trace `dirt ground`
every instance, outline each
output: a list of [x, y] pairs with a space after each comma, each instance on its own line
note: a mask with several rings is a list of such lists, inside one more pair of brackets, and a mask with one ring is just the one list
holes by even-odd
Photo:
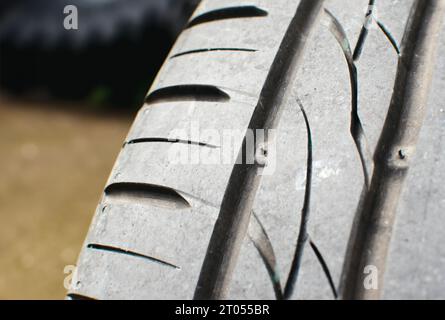
[[132, 116], [105, 116], [100, 113], [84, 112], [85, 107], [51, 105], [16, 101], [0, 96], [0, 276], [0, 299], [60, 299], [64, 297], [65, 290], [63, 286], [65, 265], [74, 265], [96, 205], [108, 175], [130, 125]]

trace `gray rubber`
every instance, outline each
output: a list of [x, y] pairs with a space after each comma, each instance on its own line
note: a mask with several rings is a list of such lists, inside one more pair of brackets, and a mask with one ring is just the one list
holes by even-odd
[[[83, 247], [69, 294], [70, 298], [119, 299], [193, 299], [201, 269], [233, 166], [229, 164], [177, 164], [175, 157], [185, 150], [209, 160], [219, 154], [221, 141], [208, 133], [209, 129], [221, 132], [230, 129], [240, 131], [233, 150], [236, 155], [285, 32], [300, 2], [292, 0], [251, 0], [247, 2], [236, 0], [203, 0], [192, 18], [202, 16], [183, 31], [149, 92], [147, 102], [138, 114], [107, 183]], [[294, 89], [285, 99], [283, 113], [277, 132], [276, 166], [274, 174], [264, 176], [253, 208], [268, 234], [273, 245], [282, 281], [287, 277], [296, 243], [305, 188], [307, 146], [305, 121], [294, 99], [298, 96], [305, 107], [311, 127], [313, 144], [313, 173], [311, 209], [308, 231], [330, 270], [335, 285], [339, 286], [353, 222], [364, 188], [364, 175], [356, 147], [350, 133], [351, 97], [348, 68], [342, 50], [328, 29], [320, 20], [309, 41]], [[378, 284], [384, 298], [445, 298], [445, 253], [442, 244], [445, 240], [443, 212], [445, 208], [444, 159], [445, 39], [442, 35], [438, 47], [438, 55], [427, 112], [405, 181], [400, 199], [384, 277]], [[399, 58], [385, 36], [379, 29], [371, 29], [361, 57], [357, 64], [359, 79], [359, 113], [371, 151], [376, 148], [390, 104]], [[227, 297], [237, 299], [274, 299], [274, 291], [266, 269], [253, 243], [245, 237]], [[323, 269], [314, 253], [308, 247], [304, 253], [301, 268], [293, 299], [332, 299], [332, 294]], [[368, 1], [327, 0], [324, 5], [341, 23], [352, 45], [357, 41]], [[379, 20], [384, 22], [395, 38], [401, 43], [412, 1], [381, 0], [377, 2]], [[228, 15], [205, 13], [233, 7]], [[187, 131], [206, 133], [197, 140]], [[427, 0], [443, 6], [444, 0]]]

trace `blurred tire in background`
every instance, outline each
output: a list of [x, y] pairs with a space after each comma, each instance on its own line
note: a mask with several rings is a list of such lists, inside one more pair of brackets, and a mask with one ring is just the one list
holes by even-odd
[[[197, 4], [196, 0], [2, 0], [0, 8], [0, 89], [17, 96], [49, 97], [67, 100], [86, 100], [93, 105], [104, 105], [130, 109], [139, 107], [148, 88], [177, 36]], [[66, 5], [75, 5], [78, 11], [78, 30], [66, 30], [63, 23], [66, 16], [63, 12]]]

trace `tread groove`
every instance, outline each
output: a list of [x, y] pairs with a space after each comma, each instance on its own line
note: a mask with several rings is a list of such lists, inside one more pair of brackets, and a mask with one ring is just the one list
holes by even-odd
[[150, 205], [175, 209], [186, 209], [191, 207], [188, 201], [183, 197], [174, 189], [162, 186], [142, 183], [122, 182], [117, 183], [112, 183], [105, 188], [105, 195], [109, 201], [125, 202], [129, 203], [134, 202]]
[[326, 261], [315, 243], [310, 237], [309, 239], [309, 243], [316, 257], [319, 262], [328, 281], [332, 292], [335, 299], [337, 299], [338, 295], [337, 290], [335, 285], [329, 268]]
[[180, 85], [170, 86], [158, 89], [150, 93], [145, 99], [145, 103], [151, 104], [163, 102], [178, 101], [196, 101], [219, 102], [225, 102], [230, 100], [230, 95], [225, 92], [217, 87], [210, 85], [191, 84], [187, 85]]
[[358, 73], [357, 68], [354, 62], [350, 44], [345, 32], [341, 24], [329, 10], [325, 9], [325, 16], [328, 20], [329, 28], [331, 32], [341, 47], [347, 62], [350, 76], [351, 92], [351, 111], [350, 132], [356, 146], [360, 159], [364, 176], [365, 186], [369, 186], [373, 163], [362, 124], [358, 112]]
[[268, 12], [255, 6], [234, 6], [236, 7], [231, 7], [220, 9], [213, 10], [202, 14], [194, 18], [187, 24], [186, 29], [196, 26], [196, 25], [216, 21], [230, 19], [243, 18], [264, 17], [268, 15]]
[[127, 255], [131, 256], [145, 259], [154, 262], [170, 267], [176, 269], [180, 269], [180, 267], [173, 264], [157, 258], [143, 254], [117, 247], [112, 246], [93, 243], [87, 245], [87, 248], [97, 250], [110, 252], [114, 253]]
[[199, 53], [218, 52], [225, 52], [223, 51], [230, 52], [255, 52], [259, 51], [255, 49], [243, 48], [206, 48], [204, 49], [197, 49], [180, 52], [175, 54], [170, 57], [170, 59], [173, 59], [182, 56]]
[[158, 142], [163, 143], [177, 143], [184, 144], [193, 145], [211, 148], [215, 149], [220, 147], [215, 145], [205, 143], [203, 142], [198, 142], [190, 140], [175, 139], [167, 138], [159, 138], [155, 137], [153, 138], [139, 138], [133, 139], [129, 141], [126, 143], [127, 145], [143, 143], [154, 143]]
[[267, 271], [274, 290], [275, 296], [277, 300], [283, 300], [283, 295], [280, 277], [277, 264], [275, 253], [270, 239], [265, 228], [261, 222], [259, 218], [253, 210], [252, 213], [252, 218], [249, 225], [248, 236], [252, 242], [261, 258], [265, 267]]
[[362, 27], [353, 55], [353, 61], [358, 61], [363, 51], [365, 43], [369, 33], [369, 28], [373, 21], [375, 21], [380, 29], [384, 34], [391, 44], [399, 56], [400, 54], [400, 49], [397, 41], [386, 26], [379, 20], [374, 16], [374, 12], [375, 0], [370, 0], [368, 6], [368, 10], [365, 17], [365, 22]]
[[306, 182], [303, 206], [301, 212], [301, 218], [296, 247], [295, 250], [291, 266], [284, 290], [284, 299], [290, 299], [294, 291], [302, 261], [305, 247], [309, 237], [307, 229], [310, 216], [310, 206], [312, 187], [313, 159], [313, 149], [311, 128], [310, 123], [301, 100], [297, 97], [297, 103], [303, 115], [306, 128], [307, 138], [307, 153], [306, 176]]
[[67, 296], [68, 300], [81, 301], [88, 301], [86, 300], [93, 301], [98, 300], [98, 299], [90, 297], [85, 295], [74, 293], [68, 293]]
[[353, 55], [353, 60], [356, 61], [359, 59], [362, 53], [366, 40], [368, 36], [369, 32], [368, 28], [369, 28], [368, 24], [372, 23], [374, 7], [375, 5], [375, 0], [370, 0], [368, 5], [368, 9], [365, 17], [365, 21], [360, 32], [359, 36]]
[[400, 47], [397, 41], [383, 22], [379, 21], [377, 21], [377, 23], [380, 29], [384, 34], [396, 52], [399, 57], [401, 52], [400, 50]]

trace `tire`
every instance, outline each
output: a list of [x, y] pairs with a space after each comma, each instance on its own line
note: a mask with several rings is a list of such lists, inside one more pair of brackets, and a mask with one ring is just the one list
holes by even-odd
[[[295, 299], [333, 299], [329, 276], [341, 299], [398, 298], [445, 298], [443, 228], [445, 163], [443, 102], [445, 89], [445, 39], [441, 22], [445, 4], [443, 0], [399, 1], [377, 1], [378, 19], [392, 35], [370, 28], [360, 59], [353, 63], [351, 53], [344, 59], [344, 52], [323, 22], [326, 17], [337, 38], [342, 36], [340, 23], [353, 43], [359, 36], [367, 2], [338, 0], [321, 1], [253, 0], [247, 5], [235, 0], [203, 0], [162, 67], [130, 131], [105, 188], [79, 258], [68, 297], [102, 299], [190, 299], [194, 298], [272, 299], [276, 296], [267, 272], [282, 276], [281, 285], [294, 264], [299, 271], [295, 288], [285, 297]], [[277, 119], [275, 152], [267, 154], [269, 173], [263, 175], [255, 198], [255, 184], [244, 183], [258, 177], [247, 173], [262, 166], [256, 155], [254, 164], [209, 163], [211, 158], [238, 152], [247, 129], [262, 121], [266, 128], [274, 128]], [[250, 234], [251, 208], [267, 233], [275, 251], [274, 258]], [[359, 95], [358, 114], [354, 110], [348, 66], [352, 73], [357, 69]], [[234, 144], [220, 152], [225, 130], [239, 130]], [[312, 141], [308, 148], [307, 127], [296, 101], [297, 96], [306, 110]], [[388, 39], [399, 39], [402, 44], [399, 58]], [[306, 250], [295, 255], [298, 233]], [[367, 150], [374, 150], [374, 158], [367, 157]], [[178, 161], [184, 154], [191, 157], [186, 161]], [[312, 161], [308, 160], [308, 149], [312, 153]], [[322, 2], [332, 15], [325, 13]]]

